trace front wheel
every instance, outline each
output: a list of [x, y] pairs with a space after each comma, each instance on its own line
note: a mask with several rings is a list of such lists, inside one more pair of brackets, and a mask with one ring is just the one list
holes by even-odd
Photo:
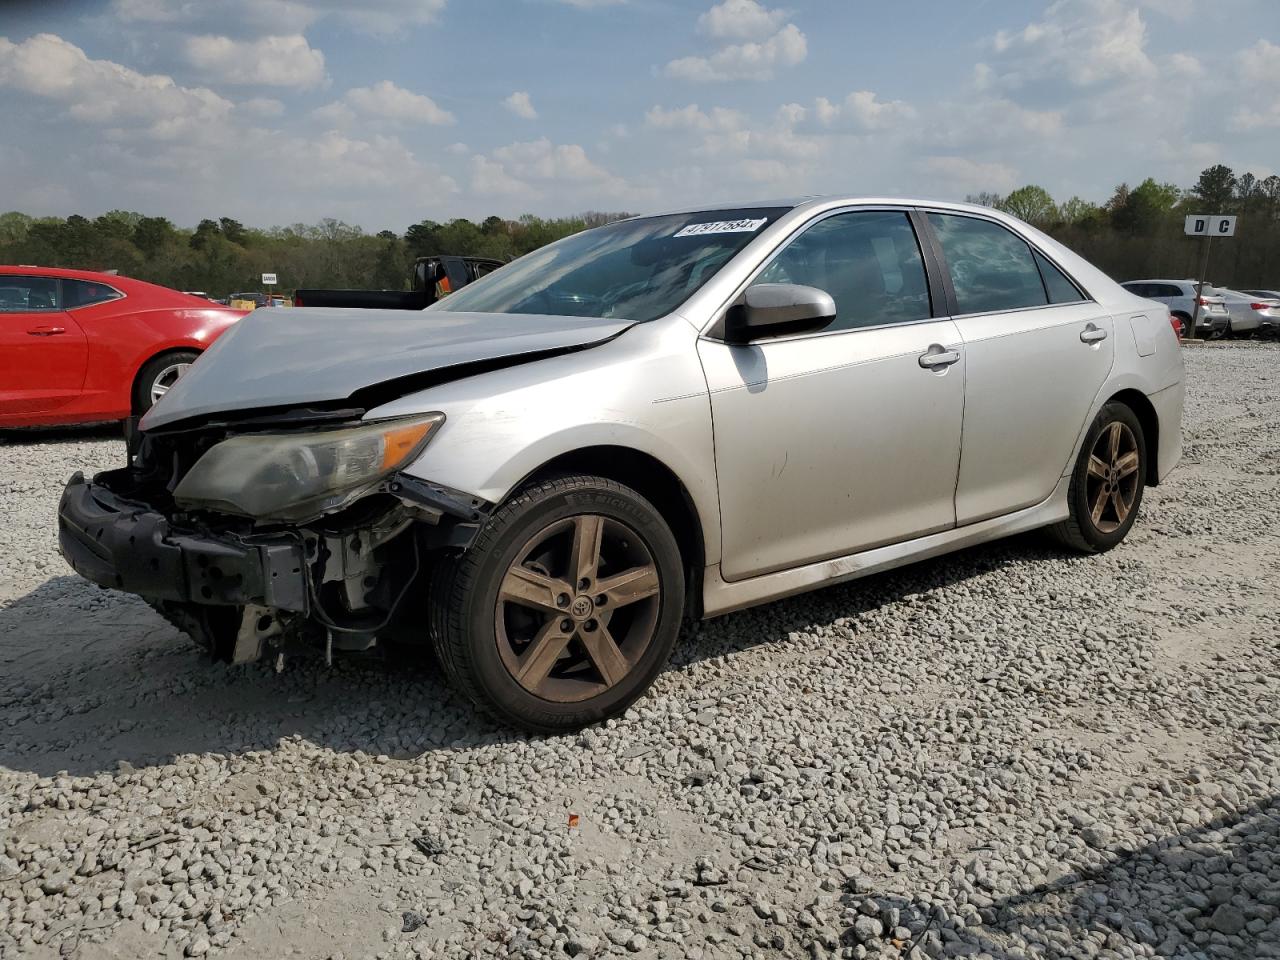
[[1147, 463], [1147, 450], [1141, 423], [1131, 409], [1123, 403], [1113, 401], [1104, 405], [1088, 432], [1071, 479], [1068, 495], [1070, 516], [1052, 529], [1053, 534], [1064, 544], [1082, 552], [1097, 553], [1111, 549], [1124, 539], [1135, 521], [1144, 492]]
[[530, 485], [496, 511], [467, 552], [440, 562], [432, 580], [430, 626], [435, 649], [454, 686], [506, 722], [540, 734], [572, 730], [620, 714], [644, 692], [669, 658], [682, 620], [685, 583], [682, 560], [676, 541], [662, 515], [636, 491], [610, 480], [591, 476], [568, 476]]
[[146, 413], [177, 381], [198, 357], [198, 353], [191, 351], [179, 351], [155, 357], [143, 365], [135, 381], [133, 395], [133, 409], [135, 414], [140, 415]]

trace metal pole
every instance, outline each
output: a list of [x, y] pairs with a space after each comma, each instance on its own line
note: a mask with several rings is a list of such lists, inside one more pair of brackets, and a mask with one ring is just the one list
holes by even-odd
[[1194, 305], [1189, 334], [1187, 339], [1196, 339], [1196, 333], [1201, 307], [1201, 300], [1203, 296], [1203, 290], [1209, 261], [1210, 247], [1213, 237], [1211, 233], [1205, 236], [1204, 245], [1196, 290], [1196, 301]]

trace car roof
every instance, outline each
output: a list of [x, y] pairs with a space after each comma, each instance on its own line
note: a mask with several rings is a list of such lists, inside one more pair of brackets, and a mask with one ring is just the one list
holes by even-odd
[[65, 279], [81, 279], [110, 284], [117, 281], [129, 282], [131, 278], [101, 271], [94, 271], [56, 267], [49, 267], [32, 264], [22, 264], [10, 265], [0, 264], [0, 275], [26, 275], [37, 273], [46, 276]]
[[938, 208], [983, 214], [1003, 218], [1009, 216], [994, 208], [978, 204], [948, 200], [939, 198], [845, 194], [813, 195], [770, 200], [750, 200], [738, 202], [721, 202], [686, 206], [640, 215], [633, 219], [660, 216], [708, 212], [723, 210], [782, 208], [795, 209], [836, 204], [870, 206], [905, 206]]

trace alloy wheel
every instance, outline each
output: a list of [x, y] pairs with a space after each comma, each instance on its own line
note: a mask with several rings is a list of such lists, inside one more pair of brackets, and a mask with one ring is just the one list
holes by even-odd
[[651, 550], [634, 530], [616, 519], [585, 513], [559, 520], [543, 528], [522, 546], [500, 582], [495, 620], [496, 637], [502, 662], [514, 680], [527, 691], [545, 700], [567, 703], [595, 697], [620, 683], [644, 655], [654, 638], [661, 604], [661, 581]]
[[152, 382], [150, 390], [150, 398], [153, 405], [164, 395], [191, 365], [191, 362], [179, 362], [168, 365], [162, 369]]
[[1104, 428], [1098, 437], [1091, 452], [1087, 472], [1086, 497], [1093, 525], [1100, 533], [1109, 534], [1120, 528], [1130, 516], [1138, 494], [1140, 457], [1137, 438], [1129, 426], [1121, 421], [1113, 421]]

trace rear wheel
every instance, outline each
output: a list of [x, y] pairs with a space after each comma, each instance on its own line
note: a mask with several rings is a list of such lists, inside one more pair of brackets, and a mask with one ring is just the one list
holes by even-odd
[[1070, 516], [1051, 530], [1063, 544], [1083, 552], [1094, 553], [1109, 550], [1123, 540], [1135, 521], [1144, 492], [1147, 463], [1147, 450], [1140, 421], [1129, 407], [1114, 401], [1105, 405], [1090, 428], [1073, 473], [1068, 495]]
[[684, 571], [676, 540], [659, 512], [637, 492], [608, 479], [588, 476], [571, 476], [531, 485], [494, 513], [468, 552], [441, 562], [433, 579], [430, 616], [432, 639], [442, 664], [457, 688], [504, 721], [536, 732], [551, 733], [574, 729], [620, 714], [646, 690], [672, 652], [683, 613]]
[[1189, 339], [1191, 335], [1192, 326], [1190, 317], [1185, 314], [1180, 313], [1176, 313], [1172, 315], [1179, 322], [1180, 328], [1180, 335], [1182, 339]]
[[198, 353], [191, 351], [177, 351], [152, 358], [141, 369], [135, 381], [133, 395], [133, 409], [135, 414], [140, 415], [146, 413], [176, 382], [198, 357]]

